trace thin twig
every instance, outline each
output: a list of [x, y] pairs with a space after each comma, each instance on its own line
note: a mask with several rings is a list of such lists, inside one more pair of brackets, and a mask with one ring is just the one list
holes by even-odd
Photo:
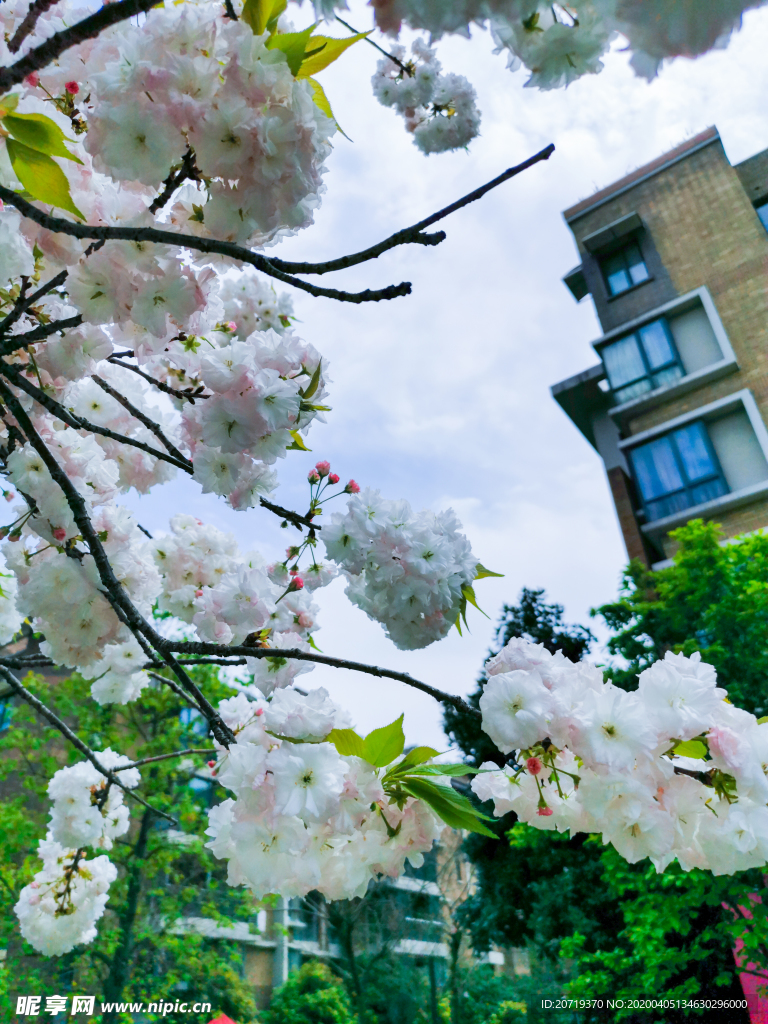
[[181, 400], [186, 400], [193, 404], [198, 399], [207, 399], [211, 396], [201, 393], [202, 386], [194, 389], [190, 388], [187, 392], [176, 389], [162, 382], [157, 380], [138, 367], [132, 364], [124, 362], [115, 355], [108, 357], [107, 361], [127, 369], [137, 374], [150, 383], [159, 390]]
[[215, 756], [217, 752], [215, 749], [195, 749], [191, 748], [141, 759], [124, 766], [116, 767], [113, 771], [118, 772], [140, 767], [144, 765], [178, 757], [188, 755], [195, 755], [199, 754], [211, 756]]
[[160, 815], [178, 826], [178, 821], [170, 815], [157, 809], [129, 788], [125, 786], [113, 772], [103, 766], [91, 749], [85, 745], [73, 731], [46, 706], [17, 680], [10, 671], [1, 665], [0, 672], [19, 697], [29, 704], [44, 718], [64, 735], [74, 747], [80, 751], [110, 783], [116, 785], [130, 797], [154, 813]]
[[200, 173], [195, 164], [195, 156], [192, 150], [188, 148], [182, 159], [181, 166], [177, 171], [172, 171], [165, 180], [163, 191], [159, 194], [148, 208], [150, 213], [154, 214], [165, 206], [178, 188], [186, 180], [200, 180]]
[[192, 472], [192, 463], [165, 435], [160, 426], [143, 413], [124, 396], [113, 388], [97, 374], [91, 374], [92, 378], [103, 390], [117, 401], [140, 422], [155, 435], [166, 448], [170, 454], [176, 458], [179, 462], [188, 466], [188, 471]]
[[0, 322], [0, 335], [6, 334], [8, 330], [37, 300], [65, 282], [69, 270], [65, 269], [51, 279], [30, 296], [18, 301], [11, 312]]
[[[200, 711], [197, 705], [187, 693], [173, 680], [156, 672], [148, 671], [149, 676], [167, 686], [181, 699], [197, 711]], [[148, 665], [153, 665], [157, 667], [162, 667], [162, 664], [158, 662], [149, 662]], [[147, 664], [143, 667], [147, 668]]]
[[0, 91], [4, 91], [22, 82], [30, 73], [44, 69], [68, 49], [98, 35], [108, 27], [130, 18], [137, 14], [148, 11], [156, 4], [156, 0], [119, 0], [119, 2], [105, 4], [100, 10], [71, 26], [56, 33], [12, 65], [0, 70]]
[[82, 324], [82, 318], [79, 314], [63, 320], [53, 321], [47, 324], [39, 326], [23, 334], [11, 335], [0, 347], [0, 356], [10, 354], [33, 343], [44, 340], [53, 334], [73, 328]]
[[[377, 50], [399, 67], [403, 73], [408, 75], [409, 77], [413, 77], [413, 73], [401, 60], [394, 55], [390, 53], [378, 44], [368, 36], [366, 36], [366, 41]], [[352, 33], [355, 35], [361, 34], [348, 23], [336, 15], [336, 20], [338, 21]]]
[[405, 282], [376, 290], [367, 289], [356, 293], [324, 288], [310, 284], [277, 269], [269, 259], [248, 249], [233, 243], [147, 227], [134, 228], [78, 224], [43, 212], [11, 190], [0, 184], [0, 199], [15, 207], [26, 217], [50, 231], [84, 239], [141, 241], [182, 247], [207, 254], [218, 254], [253, 266], [267, 275], [318, 297], [324, 297], [355, 304], [388, 300], [410, 294], [412, 284]]
[[71, 411], [29, 381], [20, 370], [0, 360], [0, 369], [17, 386], [50, 412], [75, 429], [87, 430], [141, 450], [161, 461], [165, 461], [190, 474], [192, 473], [192, 464], [182, 456], [178, 459], [138, 440], [93, 423]]
[[396, 246], [413, 243], [435, 245], [445, 239], [445, 233], [441, 231], [433, 234], [424, 234], [424, 229], [464, 207], [480, 199], [491, 190], [539, 162], [548, 160], [554, 151], [555, 146], [551, 144], [520, 164], [510, 168], [490, 181], [432, 215], [409, 227], [401, 230], [379, 243], [357, 253], [320, 263], [301, 263], [272, 258], [271, 262], [274, 267], [292, 274], [323, 274], [347, 268], [374, 259]]

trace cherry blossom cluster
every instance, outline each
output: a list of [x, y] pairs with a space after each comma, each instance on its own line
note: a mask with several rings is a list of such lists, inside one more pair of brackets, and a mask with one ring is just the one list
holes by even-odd
[[209, 811], [208, 844], [215, 856], [227, 860], [229, 885], [247, 885], [259, 898], [274, 891], [293, 898], [317, 890], [332, 900], [364, 895], [371, 879], [383, 875], [396, 878], [403, 872], [406, 859], [418, 867], [442, 829], [442, 824], [426, 804], [410, 797], [399, 808], [382, 789], [381, 773], [359, 757], [340, 755], [332, 742], [324, 742], [333, 729], [345, 729], [350, 722], [322, 688], [303, 696], [293, 689], [277, 690], [270, 701], [248, 699], [244, 693], [220, 703], [220, 712], [238, 739], [228, 749], [220, 749], [213, 772], [216, 779], [236, 795]]
[[392, 54], [397, 60], [386, 58], [379, 61], [372, 82], [374, 94], [382, 105], [392, 107], [404, 118], [407, 130], [413, 134], [414, 143], [426, 154], [466, 147], [479, 133], [480, 113], [477, 107], [475, 90], [465, 77], [454, 74], [441, 75], [441, 65], [434, 50], [429, 48], [422, 40], [416, 39], [412, 45], [413, 59], [406, 61], [406, 48], [398, 44], [392, 48]]
[[448, 510], [435, 514], [427, 509], [415, 514], [407, 501], [393, 501], [382, 498], [379, 491], [367, 488], [347, 501], [347, 514], [333, 513], [332, 522], [323, 526], [322, 539], [329, 557], [341, 566], [347, 579], [346, 595], [371, 618], [382, 623], [395, 646], [407, 650], [421, 648], [446, 636], [459, 617], [465, 592], [476, 578], [478, 563], [453, 511]]
[[768, 726], [726, 700], [726, 691], [716, 686], [716, 671], [694, 654], [690, 658], [670, 653], [640, 674], [637, 691], [628, 692], [603, 679], [600, 669], [585, 663], [574, 664], [538, 645], [515, 639], [485, 665], [488, 678], [480, 703], [483, 729], [504, 754], [514, 753], [514, 761], [502, 770], [489, 762], [471, 785], [481, 800], [493, 799], [497, 815], [513, 810], [520, 819], [538, 828], [598, 833], [632, 864], [648, 856], [660, 872], [676, 858], [683, 869], [705, 868], [718, 875], [764, 865], [768, 857]]
[[[123, 802], [123, 790], [113, 785], [88, 761], [56, 771], [49, 784], [47, 793], [53, 801], [48, 836], [39, 843], [38, 854], [44, 866], [22, 890], [14, 908], [24, 938], [44, 955], [60, 955], [70, 951], [78, 944], [91, 942], [96, 936], [95, 924], [104, 913], [110, 885], [117, 878], [117, 870], [106, 855], [86, 859], [86, 847], [109, 851], [114, 839], [126, 833], [129, 827], [128, 809]], [[108, 771], [131, 763], [129, 759], [108, 748], [98, 753], [99, 763]], [[138, 785], [141, 776], [135, 767], [120, 771], [121, 782], [129, 790]]]

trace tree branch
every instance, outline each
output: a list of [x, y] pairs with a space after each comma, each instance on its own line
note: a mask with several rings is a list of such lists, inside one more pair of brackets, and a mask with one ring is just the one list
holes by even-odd
[[308, 514], [303, 516], [295, 512], [283, 508], [269, 501], [260, 496], [260, 505], [266, 508], [281, 518], [290, 522], [301, 531], [304, 525], [313, 531], [322, 528], [312, 520]]
[[4, 382], [0, 381], [0, 394], [30, 443], [41, 457], [53, 479], [61, 488], [70, 507], [75, 521], [95, 563], [107, 599], [117, 615], [131, 630], [142, 645], [147, 638], [179, 680], [181, 685], [195, 699], [198, 708], [208, 720], [215, 738], [226, 747], [234, 740], [234, 734], [173, 656], [167, 640], [158, 633], [133, 604], [124, 588], [115, 575], [108, 557], [89, 517], [85, 501], [46, 446], [23, 407]]
[[0, 665], [0, 672], [15, 692], [19, 696], [68, 739], [70, 743], [84, 755], [109, 782], [119, 787], [130, 797], [148, 809], [178, 826], [178, 821], [170, 815], [155, 808], [123, 784], [115, 774], [103, 766], [92, 750], [83, 743], [72, 730], [36, 697], [19, 682], [8, 669]]
[[[182, 700], [197, 711], [201, 711], [193, 699], [175, 682], [167, 677], [163, 676], [156, 672], [149, 671], [148, 675], [155, 680], [160, 682], [167, 686]], [[163, 667], [161, 662], [149, 662], [148, 665], [156, 667]], [[149, 666], [145, 665], [145, 669]]]
[[17, 386], [50, 412], [75, 429], [87, 430], [141, 450], [159, 460], [164, 461], [191, 474], [192, 470], [192, 463], [182, 456], [179, 460], [142, 442], [93, 423], [71, 411], [26, 379], [23, 373], [0, 359], [0, 370]]
[[306, 661], [359, 672], [378, 677], [396, 680], [430, 695], [440, 703], [450, 705], [463, 714], [480, 717], [482, 713], [471, 706], [461, 698], [438, 689], [420, 681], [407, 674], [362, 663], [295, 649], [256, 648], [243, 645], [227, 647], [213, 643], [189, 641], [175, 641], [162, 639], [166, 649], [180, 654], [221, 656], [224, 650], [235, 656], [242, 656], [258, 658], [276, 657]]
[[137, 366], [124, 362], [115, 355], [108, 357], [107, 361], [127, 369], [137, 374], [161, 391], [181, 400], [186, 400], [193, 404], [198, 399], [206, 399], [211, 396], [200, 393], [204, 387], [201, 386], [196, 389], [189, 388], [188, 391], [183, 391], [173, 388], [166, 384], [155, 379]]
[[192, 463], [165, 435], [161, 428], [152, 420], [131, 403], [127, 398], [113, 388], [109, 384], [96, 374], [91, 374], [92, 378], [103, 390], [117, 401], [158, 438], [172, 456], [182, 464], [188, 467], [187, 471], [191, 473], [193, 468]]
[[[5, 186], [0, 185], [0, 199], [14, 206], [26, 217], [51, 231], [83, 239], [142, 241], [177, 246], [208, 254], [218, 254], [253, 266], [269, 276], [307, 292], [316, 297], [324, 297], [355, 304], [388, 300], [411, 293], [411, 284], [407, 282], [377, 290], [366, 289], [362, 292], [354, 293], [315, 286], [283, 272], [274, 266], [271, 260], [244, 247], [232, 243], [148, 227], [134, 228], [77, 224], [62, 218], [46, 214]], [[119, 0], [123, 3], [135, 0]]]
[[24, 298], [20, 297], [14, 308], [0, 323], [0, 335], [7, 334], [8, 330], [37, 300], [65, 282], [68, 272], [66, 268], [57, 275], [51, 279], [30, 296]]
[[98, 35], [105, 29], [139, 13], [149, 11], [155, 4], [156, 0], [120, 0], [115, 3], [105, 4], [99, 11], [75, 24], [56, 33], [12, 65], [0, 70], [0, 91], [4, 91], [21, 82], [31, 73], [43, 69], [68, 49]]
[[6, 342], [0, 345], [0, 356], [7, 355], [36, 342], [44, 340], [53, 334], [79, 326], [82, 322], [82, 318], [79, 314], [63, 320], [53, 321], [48, 324], [39, 326], [24, 334], [11, 335]]
[[520, 164], [510, 168], [495, 178], [446, 207], [421, 221], [397, 232], [381, 242], [357, 253], [320, 263], [302, 263], [282, 260], [275, 257], [270, 260], [273, 267], [291, 274], [323, 274], [347, 268], [376, 258], [392, 248], [404, 244], [436, 245], [446, 237], [443, 231], [432, 234], [424, 234], [424, 229], [464, 207], [478, 200], [491, 190], [539, 162], [548, 160], [554, 151], [555, 145], [551, 144]]
[[23, 20], [18, 27], [8, 45], [9, 52], [13, 54], [17, 53], [27, 36], [32, 33], [40, 16], [53, 6], [56, 0], [33, 0]]
[[211, 756], [215, 756], [217, 752], [215, 749], [195, 749], [191, 748], [169, 753], [153, 756], [138, 760], [127, 765], [114, 768], [115, 773], [133, 768], [137, 768], [146, 764], [153, 763], [186, 755], [199, 754]]

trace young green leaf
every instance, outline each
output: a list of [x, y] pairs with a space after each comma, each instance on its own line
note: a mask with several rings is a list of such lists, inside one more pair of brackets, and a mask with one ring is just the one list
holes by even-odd
[[306, 639], [312, 649], [313, 649], [319, 653], [322, 653], [321, 649], [317, 645], [312, 635], [309, 634]]
[[17, 108], [19, 98], [19, 94], [6, 94], [0, 98], [0, 118], [13, 111]]
[[321, 360], [313, 374], [309, 383], [304, 391], [299, 391], [300, 396], [304, 399], [309, 399], [314, 395], [318, 388], [321, 374], [322, 360]]
[[315, 78], [307, 78], [306, 81], [310, 84], [313, 95], [313, 100], [318, 107], [323, 113], [334, 121], [337, 129], [348, 141], [352, 141], [340, 126], [334, 115], [329, 101], [321, 84]]
[[402, 714], [398, 719], [386, 726], [375, 730], [368, 734], [364, 741], [363, 758], [375, 767], [385, 767], [397, 758], [403, 752], [405, 741], [402, 725], [404, 716]]
[[291, 436], [293, 439], [293, 443], [287, 446], [287, 450], [297, 450], [309, 452], [312, 451], [305, 444], [301, 436], [298, 431], [290, 431]]
[[60, 127], [51, 119], [44, 115], [36, 113], [21, 114], [11, 113], [2, 118], [2, 124], [15, 140], [30, 148], [51, 156], [56, 156], [68, 159], [80, 164], [83, 162], [68, 151], [64, 145], [65, 141], [75, 141], [66, 139]]
[[72, 213], [81, 220], [85, 220], [84, 216], [73, 204], [69, 190], [69, 183], [63, 171], [52, 158], [9, 137], [6, 141], [7, 152], [15, 173], [21, 183], [34, 199], [49, 205], [54, 206]]
[[[351, 45], [371, 34], [370, 31], [361, 33], [342, 39], [324, 36], [312, 36], [307, 45], [307, 53], [299, 69], [298, 78], [307, 78], [316, 74], [338, 59]], [[309, 53], [319, 46], [319, 50], [310, 56]]]
[[[479, 769], [463, 764], [434, 764], [426, 765], [422, 764], [413, 766], [406, 770], [403, 774], [408, 776], [415, 775], [424, 775], [458, 777], [489, 771], [489, 769]], [[396, 766], [399, 770], [400, 765]]]
[[451, 827], [474, 832], [494, 838], [499, 838], [481, 822], [493, 820], [475, 809], [469, 800], [451, 787], [439, 785], [422, 778], [409, 778], [402, 783], [402, 790], [410, 795], [427, 803], [444, 822]]
[[242, 12], [241, 17], [251, 28], [255, 35], [261, 35], [270, 27], [270, 23], [276, 22], [278, 17], [285, 9], [287, 5], [287, 0], [246, 0]]
[[756, 720], [758, 725], [768, 722], [768, 716], [764, 716]]
[[419, 746], [409, 751], [401, 762], [397, 766], [398, 770], [418, 765], [438, 755], [439, 751], [427, 746]]
[[[477, 603], [473, 587], [465, 583], [460, 590], [464, 598], [476, 608], [483, 615], [488, 618], [489, 616], [484, 612], [482, 610]], [[466, 623], [466, 617], [465, 619], [465, 625]]]
[[673, 753], [678, 755], [702, 760], [705, 759], [708, 752], [708, 747], [702, 740], [695, 739], [678, 743], [673, 749]]
[[488, 577], [496, 577], [503, 578], [504, 574], [500, 574], [492, 571], [483, 566], [481, 563], [477, 563], [475, 579], [476, 580]]
[[364, 757], [364, 740], [352, 729], [333, 729], [328, 735], [327, 740], [334, 744], [339, 754], [343, 756], [353, 756]]
[[279, 49], [284, 53], [291, 73], [296, 77], [304, 60], [311, 34], [316, 26], [316, 24], [301, 32], [287, 33], [279, 33], [272, 36], [267, 40], [266, 45], [268, 49]]

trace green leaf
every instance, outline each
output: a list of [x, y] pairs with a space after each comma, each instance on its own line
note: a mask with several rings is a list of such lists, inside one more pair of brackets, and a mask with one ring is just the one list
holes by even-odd
[[768, 716], [764, 716], [756, 720], [758, 725], [768, 722]]
[[299, 78], [307, 78], [318, 73], [336, 60], [353, 44], [371, 34], [372, 30], [341, 39], [324, 36], [312, 36], [307, 45], [307, 51], [318, 48], [314, 54], [305, 56], [297, 76]]
[[314, 102], [324, 114], [333, 120], [337, 129], [348, 141], [352, 141], [341, 128], [333, 113], [330, 103], [321, 84], [315, 78], [308, 78], [307, 80], [312, 89]]
[[316, 26], [316, 23], [302, 32], [284, 33], [279, 33], [272, 36], [267, 40], [266, 45], [268, 49], [279, 49], [284, 53], [291, 73], [296, 77], [304, 59], [310, 37]]
[[322, 360], [321, 360], [313, 374], [309, 383], [304, 391], [299, 391], [300, 396], [304, 399], [309, 399], [314, 395], [318, 388], [321, 374]]
[[[476, 608], [483, 615], [488, 618], [489, 616], [484, 612], [482, 610], [477, 603], [473, 587], [470, 585], [466, 584], [462, 586], [461, 591], [464, 598]], [[465, 619], [465, 625], [466, 623], [466, 617]]]
[[0, 98], [0, 117], [4, 117], [6, 113], [8, 113], [16, 109], [19, 99], [19, 94], [7, 94]]
[[503, 578], [504, 574], [500, 574], [492, 571], [483, 566], [481, 563], [477, 563], [476, 570], [475, 580], [490, 577], [496, 577]]
[[287, 6], [287, 0], [246, 0], [241, 16], [242, 20], [248, 24], [256, 35], [261, 35], [275, 23]]
[[309, 452], [312, 451], [305, 444], [301, 436], [298, 431], [290, 431], [293, 441], [291, 445], [288, 445], [286, 450], [297, 450]]
[[409, 778], [402, 785], [402, 789], [410, 795], [427, 803], [444, 822], [451, 827], [474, 832], [494, 838], [499, 838], [481, 822], [493, 820], [475, 809], [469, 800], [451, 787], [438, 785], [425, 779]]
[[708, 753], [708, 747], [703, 741], [696, 739], [687, 741], [683, 741], [677, 744], [673, 749], [673, 753], [682, 756], [703, 760]]
[[312, 635], [310, 633], [306, 638], [311, 648], [312, 648], [318, 652], [318, 653], [322, 653], [321, 649], [317, 645]]
[[405, 743], [405, 739], [402, 726], [404, 716], [402, 714], [398, 719], [386, 726], [375, 730], [368, 734], [364, 742], [363, 758], [375, 767], [385, 767], [402, 754]]
[[397, 767], [399, 770], [419, 765], [433, 757], [438, 756], [439, 752], [433, 748], [426, 746], [419, 746], [411, 750], [404, 758]]
[[82, 161], [68, 151], [64, 145], [65, 141], [75, 141], [66, 139], [60, 127], [52, 120], [46, 116], [38, 113], [20, 114], [11, 113], [2, 118], [2, 123], [6, 130], [19, 142], [32, 149], [50, 156], [57, 156], [82, 164]]
[[334, 744], [339, 754], [343, 756], [353, 756], [364, 757], [364, 751], [365, 741], [352, 729], [333, 729], [327, 737], [327, 741]]
[[7, 152], [15, 173], [23, 186], [36, 200], [54, 206], [72, 213], [81, 220], [85, 220], [84, 216], [73, 204], [69, 190], [69, 183], [63, 171], [52, 158], [10, 138], [6, 140]]
[[412, 775], [426, 775], [456, 777], [461, 777], [482, 772], [490, 771], [487, 769], [480, 769], [464, 764], [434, 764], [426, 765], [422, 764], [407, 769], [405, 774], [409, 777]]

